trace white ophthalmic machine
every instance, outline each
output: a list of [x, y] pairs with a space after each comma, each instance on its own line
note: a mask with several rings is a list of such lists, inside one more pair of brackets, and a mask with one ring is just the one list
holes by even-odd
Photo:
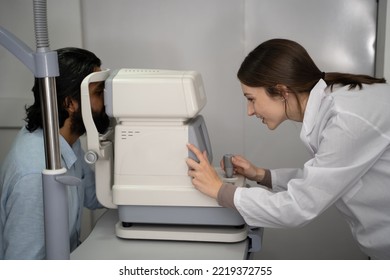
[[[115, 231], [118, 237], [126, 239], [141, 239], [218, 242], [238, 242], [248, 238], [248, 227], [237, 211], [219, 206], [215, 200], [203, 194], [194, 188], [188, 175], [188, 168], [185, 161], [189, 156], [195, 158], [187, 149], [186, 143], [192, 143], [202, 151], [206, 150], [210, 162], [212, 162], [212, 150], [204, 119], [199, 113], [207, 102], [201, 75], [194, 71], [182, 71], [143, 69], [121, 69], [116, 71], [105, 70], [93, 73], [86, 77], [82, 84], [82, 114], [87, 133], [87, 146], [86, 161], [94, 165], [96, 174], [96, 190], [98, 199], [105, 207], [118, 210], [119, 219]], [[114, 138], [98, 134], [92, 118], [88, 87], [89, 83], [105, 80], [105, 106], [107, 114], [116, 120]], [[246, 180], [241, 176], [226, 178], [224, 170], [216, 168], [222, 179], [242, 187]]]

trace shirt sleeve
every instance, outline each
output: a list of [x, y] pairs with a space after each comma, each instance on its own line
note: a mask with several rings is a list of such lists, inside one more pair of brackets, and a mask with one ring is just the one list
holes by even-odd
[[237, 187], [232, 184], [224, 183], [218, 192], [217, 199], [218, 204], [221, 206], [229, 208], [236, 209], [235, 205], [234, 204], [234, 194]]
[[41, 174], [35, 174], [23, 177], [15, 184], [8, 198], [5, 210], [8, 216], [3, 229], [3, 247], [5, 259], [45, 259], [44, 226], [43, 202], [42, 189], [42, 185]]
[[272, 178], [274, 184], [283, 185], [288, 179], [286, 191], [274, 193], [260, 188], [238, 188], [235, 193], [234, 200], [237, 209], [249, 225], [278, 228], [303, 226], [321, 213], [341, 197], [353, 188], [359, 188], [363, 185], [358, 183], [362, 177], [380, 157], [389, 145], [389, 138], [384, 136], [379, 130], [369, 123], [355, 115], [344, 113], [339, 113], [328, 120], [327, 125], [319, 137], [318, 150], [312, 159], [305, 163], [303, 170], [294, 178], [280, 176], [275, 172], [276, 176]]
[[294, 168], [284, 168], [280, 169], [276, 169], [270, 170], [271, 175], [272, 189], [275, 192], [283, 191], [287, 190], [288, 182], [294, 178], [298, 178], [302, 176], [302, 169]]

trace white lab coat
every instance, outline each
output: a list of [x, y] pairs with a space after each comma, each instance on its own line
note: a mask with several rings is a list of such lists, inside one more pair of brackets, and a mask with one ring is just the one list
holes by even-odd
[[320, 214], [331, 205], [335, 204], [350, 226], [354, 237], [363, 251], [372, 258], [390, 259], [390, 92], [390, 86], [386, 84], [364, 85], [363, 89], [349, 91], [347, 87], [337, 88], [331, 94], [323, 80], [320, 80], [311, 92], [306, 109], [301, 134], [301, 139], [310, 151], [313, 157], [300, 169], [281, 169], [271, 170], [273, 192], [260, 188], [237, 188], [234, 198], [235, 206], [249, 225], [278, 228], [303, 226]]

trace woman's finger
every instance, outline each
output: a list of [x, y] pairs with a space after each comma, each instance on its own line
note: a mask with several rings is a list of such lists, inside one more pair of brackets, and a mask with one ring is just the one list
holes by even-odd
[[191, 158], [187, 158], [186, 161], [187, 165], [189, 168], [194, 170], [194, 168], [195, 170], [198, 164], [196, 161]]
[[192, 144], [188, 143], [187, 146], [188, 149], [193, 152], [198, 159], [200, 161], [204, 159], [202, 152], [195, 146]]

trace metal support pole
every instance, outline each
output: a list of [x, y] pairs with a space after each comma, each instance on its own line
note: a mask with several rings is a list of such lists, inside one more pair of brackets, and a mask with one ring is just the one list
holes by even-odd
[[46, 259], [70, 259], [69, 229], [69, 218], [67, 192], [67, 188], [63, 183], [58, 181], [56, 178], [65, 174], [67, 170], [61, 167], [61, 156], [59, 144], [59, 137], [58, 112], [56, 90], [54, 77], [39, 78], [43, 124], [44, 140], [45, 145], [46, 169], [42, 173], [44, 211], [45, 237]]
[[47, 8], [46, 0], [33, 0], [34, 16], [34, 23], [37, 52], [33, 52], [28, 46], [2, 27], [0, 27], [0, 44], [17, 57], [34, 75], [39, 80], [43, 126], [43, 130], [45, 149], [46, 169], [42, 171], [43, 195], [44, 206], [45, 237], [46, 259], [70, 259], [69, 219], [67, 189], [66, 185], [76, 185], [81, 182], [76, 178], [64, 176], [67, 170], [61, 167], [61, 156], [59, 144], [59, 132], [57, 98], [55, 77], [59, 75], [59, 71], [57, 53], [50, 50], [48, 37], [47, 18], [46, 12]]
[[[46, 259], [70, 259], [69, 228], [69, 219], [67, 189], [66, 184], [56, 178], [66, 173], [66, 169], [61, 167], [61, 156], [59, 144], [59, 131], [58, 116], [57, 97], [55, 80], [55, 76], [58, 76], [58, 61], [56, 53], [50, 51], [49, 44], [47, 22], [47, 9], [46, 0], [33, 0], [34, 16], [34, 25], [37, 51], [35, 56], [36, 76], [39, 80], [40, 89], [44, 140], [45, 146], [46, 168], [42, 173], [44, 211], [45, 231], [45, 237]], [[57, 66], [57, 74], [55, 69]]]
[[59, 143], [58, 114], [57, 100], [56, 95], [55, 82], [55, 78], [51, 77], [47, 77], [43, 78], [39, 78], [39, 85], [41, 90], [40, 94], [41, 96], [41, 103], [43, 123], [44, 137], [44, 141], [46, 149], [46, 168], [52, 170], [61, 169], [61, 163]]

